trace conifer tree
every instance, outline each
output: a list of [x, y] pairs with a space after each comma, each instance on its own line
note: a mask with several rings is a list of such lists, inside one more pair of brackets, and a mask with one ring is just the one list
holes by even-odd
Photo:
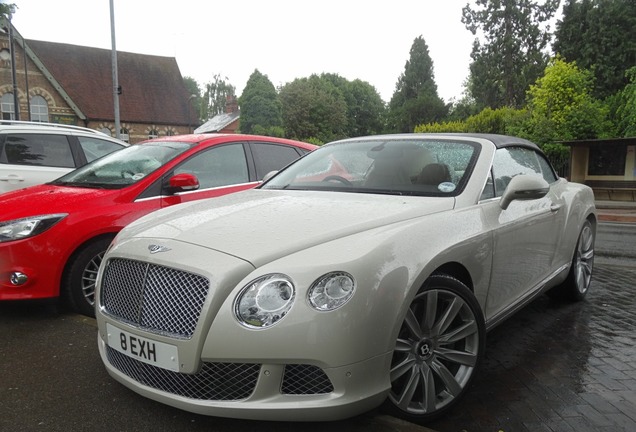
[[404, 71], [399, 78], [396, 85], [396, 89], [389, 103], [388, 122], [388, 132], [413, 132], [415, 127], [420, 124], [438, 121], [446, 116], [448, 109], [444, 102], [438, 95], [434, 76], [433, 63], [429, 53], [428, 47], [422, 36], [418, 36], [414, 41], [410, 50], [410, 58], [406, 63]]
[[546, 0], [541, 4], [532, 0], [474, 0], [475, 6], [468, 4], [462, 10], [462, 23], [476, 36], [471, 55], [470, 75], [467, 89], [479, 108], [499, 108], [505, 106], [519, 108], [524, 105], [526, 92], [531, 85], [541, 76], [549, 58], [548, 48], [551, 37], [550, 28], [546, 23], [553, 17], [561, 0]]

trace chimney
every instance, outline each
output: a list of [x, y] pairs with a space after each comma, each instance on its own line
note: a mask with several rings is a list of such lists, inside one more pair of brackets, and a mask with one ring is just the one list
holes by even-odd
[[231, 95], [227, 95], [229, 96], [226, 96], [226, 107], [225, 112], [228, 113], [233, 113], [238, 111], [238, 102], [235, 96]]

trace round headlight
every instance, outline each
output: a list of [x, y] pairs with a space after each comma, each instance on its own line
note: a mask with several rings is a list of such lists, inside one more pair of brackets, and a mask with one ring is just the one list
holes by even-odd
[[273, 325], [285, 316], [292, 306], [295, 295], [295, 289], [293, 283], [286, 275], [280, 274], [270, 274], [261, 277], [251, 282], [243, 288], [237, 297], [234, 308], [236, 317], [243, 325], [254, 328], [264, 328]]
[[320, 311], [328, 311], [336, 309], [345, 304], [352, 296], [355, 290], [355, 282], [352, 276], [345, 272], [334, 272], [324, 275], [313, 283], [308, 292], [308, 299], [310, 304], [316, 309]]

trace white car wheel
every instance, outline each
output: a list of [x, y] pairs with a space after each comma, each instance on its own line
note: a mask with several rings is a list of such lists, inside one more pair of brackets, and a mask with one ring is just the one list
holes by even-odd
[[465, 392], [477, 370], [482, 358], [485, 345], [485, 326], [482, 312], [472, 292], [461, 281], [446, 275], [432, 275], [412, 301], [397, 338], [390, 371], [391, 389], [386, 405], [391, 413], [411, 421], [428, 421], [448, 410]]
[[589, 289], [592, 278], [594, 257], [595, 232], [591, 222], [587, 219], [581, 229], [574, 252], [572, 260], [571, 267], [566, 280], [560, 285], [548, 291], [549, 297], [574, 301], [580, 301], [584, 299]]

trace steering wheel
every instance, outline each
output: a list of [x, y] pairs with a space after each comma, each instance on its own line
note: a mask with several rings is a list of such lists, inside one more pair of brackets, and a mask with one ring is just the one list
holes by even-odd
[[343, 177], [338, 175], [330, 175], [325, 177], [322, 181], [324, 182], [333, 181], [337, 181], [342, 183], [348, 186], [353, 186], [353, 185], [350, 181]]

